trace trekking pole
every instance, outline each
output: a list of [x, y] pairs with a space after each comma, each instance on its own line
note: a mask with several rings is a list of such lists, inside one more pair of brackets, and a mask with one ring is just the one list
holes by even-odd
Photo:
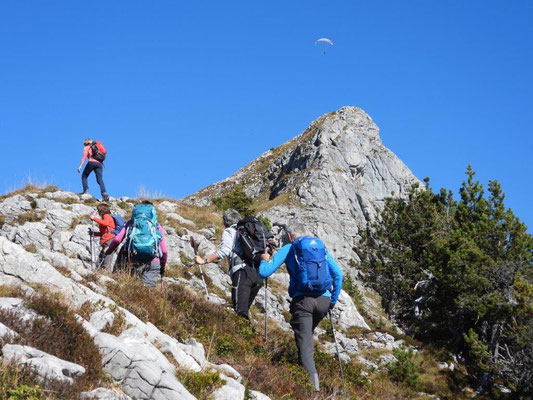
[[[265, 287], [264, 298], [265, 318], [264, 324], [265, 334], [265, 345], [267, 345], [268, 337], [267, 325], [268, 317], [268, 296], [267, 292], [268, 288], [268, 278], [265, 278]], [[266, 239], [265, 232], [263, 232], [263, 240], [265, 255], [267, 252], [267, 243]]]
[[342, 363], [336, 337], [335, 331], [332, 314], [331, 310], [329, 310], [329, 316], [332, 329], [333, 337], [334, 339], [337, 356], [339, 363], [341, 375], [343, 383], [344, 385], [345, 383], [344, 373], [343, 370]]
[[265, 300], [264, 298], [265, 316], [264, 326], [265, 332], [265, 345], [267, 344], [268, 338], [267, 324], [268, 318], [268, 299], [267, 295], [268, 283], [268, 278], [266, 278], [265, 281], [265, 294], [264, 292]]
[[91, 228], [89, 228], [90, 244], [90, 255], [91, 261], [90, 266], [91, 264], [91, 269], [93, 270], [95, 269], [93, 253], [93, 232]]
[[[206, 296], [208, 299], [209, 295], [203, 272], [202, 268], [200, 264], [198, 264], [200, 270], [204, 288], [206, 293]], [[198, 255], [198, 242], [197, 244], [192, 236], [190, 238], [190, 243], [194, 251], [194, 255]]]

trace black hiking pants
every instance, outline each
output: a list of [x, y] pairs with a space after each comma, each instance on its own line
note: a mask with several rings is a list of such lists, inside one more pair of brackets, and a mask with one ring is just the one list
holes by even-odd
[[102, 196], [106, 191], [105, 185], [103, 179], [103, 170], [104, 168], [102, 163], [91, 161], [89, 161], [86, 165], [83, 171], [82, 176], [82, 183], [84, 192], [88, 191], [88, 184], [87, 180], [90, 173], [94, 171], [96, 178], [97, 182], [100, 187]]
[[235, 312], [240, 316], [249, 319], [249, 310], [264, 281], [260, 278], [257, 267], [246, 266], [232, 274], [231, 278], [232, 280], [232, 301]]
[[317, 372], [314, 359], [314, 350], [313, 331], [323, 318], [328, 314], [331, 298], [324, 296], [316, 297], [300, 296], [293, 299], [290, 306], [290, 311], [292, 315], [290, 323], [293, 329], [296, 343], [298, 349], [299, 361], [302, 366], [311, 374]]

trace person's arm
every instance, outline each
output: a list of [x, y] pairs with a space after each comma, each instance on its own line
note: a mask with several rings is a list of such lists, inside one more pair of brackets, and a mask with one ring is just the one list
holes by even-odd
[[104, 215], [103, 219], [101, 219], [95, 216], [91, 216], [90, 218], [95, 222], [99, 224], [107, 227], [114, 228], [115, 226], [114, 220], [112, 216], [109, 214], [105, 214], [107, 215]]
[[90, 146], [84, 146], [84, 148], [82, 158], [78, 168], [78, 172], [80, 172], [83, 165], [85, 161], [89, 156], [89, 154]]
[[231, 255], [233, 248], [235, 237], [232, 233], [230, 228], [228, 228], [223, 231], [222, 235], [221, 242], [216, 252], [212, 254], [205, 258], [199, 256], [195, 256], [195, 261], [199, 264], [204, 264], [218, 261], [222, 259]]
[[[259, 267], [259, 275], [263, 278], [267, 278], [271, 275], [284, 263], [288, 253], [292, 245], [291, 244], [287, 244], [280, 249], [270, 260], [270, 258], [268, 254], [264, 255]], [[269, 261], [266, 260], [269, 259]]]
[[334, 307], [338, 299], [342, 286], [343, 277], [343, 273], [341, 269], [328, 251], [326, 249], [326, 259], [328, 266], [331, 277], [332, 275], [332, 280], [333, 288], [331, 294], [331, 308]]
[[120, 243], [121, 243], [125, 236], [126, 230], [126, 229], [128, 225], [127, 223], [122, 229], [115, 237], [111, 243], [106, 251], [106, 255], [107, 255], [111, 254]]

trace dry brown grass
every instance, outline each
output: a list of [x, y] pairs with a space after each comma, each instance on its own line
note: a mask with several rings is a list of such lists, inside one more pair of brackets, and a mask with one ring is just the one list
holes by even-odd
[[[136, 279], [127, 275], [116, 276], [117, 283], [108, 286], [108, 293], [117, 303], [126, 307], [143, 320], [151, 322], [164, 332], [180, 340], [194, 337], [204, 344], [209, 361], [217, 363], [228, 363], [242, 373], [245, 385], [251, 389], [261, 391], [276, 399], [308, 399], [311, 395], [307, 374], [297, 363], [297, 353], [293, 336], [272, 325], [269, 329], [269, 343], [266, 347], [262, 335], [254, 330], [250, 323], [224, 307], [210, 303], [202, 297], [180, 285], [165, 285], [164, 289], [148, 289]], [[316, 357], [320, 372], [324, 377], [323, 399], [327, 398], [340, 390], [342, 385], [338, 372], [338, 364], [332, 356], [317, 352]], [[359, 389], [363, 383], [359, 374], [359, 366], [354, 364], [346, 367], [351, 374], [349, 380], [352, 394], [358, 393]]]
[[25, 212], [18, 215], [15, 222], [20, 225], [21, 225], [27, 222], [37, 222], [41, 221], [44, 217], [45, 216], [45, 212], [41, 211], [30, 210], [30, 211]]
[[[61, 301], [60, 297], [45, 293], [35, 295], [25, 301], [27, 307], [44, 317], [28, 321], [21, 320], [17, 315], [7, 311], [0, 311], [0, 322], [16, 331], [21, 336], [9, 342], [28, 345], [67, 361], [73, 362], [83, 366], [86, 370], [86, 374], [82, 377], [75, 380], [74, 385], [62, 385], [55, 382], [50, 382], [40, 385], [43, 389], [53, 390], [53, 394], [56, 398], [73, 399], [78, 398], [79, 393], [104, 384], [102, 370], [102, 362], [98, 349], [89, 335], [77, 320], [74, 311]], [[35, 383], [32, 377], [23, 371], [8, 378], [16, 383], [31, 385]], [[0, 293], [13, 296], [18, 293], [21, 298], [19, 289], [2, 287]]]

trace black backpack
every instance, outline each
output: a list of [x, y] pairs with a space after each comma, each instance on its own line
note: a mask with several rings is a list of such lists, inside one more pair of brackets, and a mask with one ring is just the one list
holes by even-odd
[[238, 255], [245, 261], [257, 266], [261, 261], [261, 254], [265, 254], [265, 249], [269, 246], [269, 242], [274, 236], [268, 231], [263, 223], [255, 217], [245, 217], [238, 222], [236, 227], [238, 240], [243, 253]]

